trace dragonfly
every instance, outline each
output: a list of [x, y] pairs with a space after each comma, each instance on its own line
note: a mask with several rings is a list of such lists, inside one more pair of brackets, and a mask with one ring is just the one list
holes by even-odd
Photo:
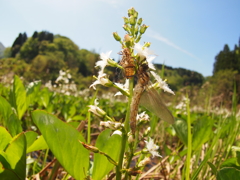
[[135, 134], [136, 128], [136, 119], [138, 111], [139, 104], [143, 105], [144, 107], [155, 114], [161, 119], [171, 124], [175, 123], [174, 122], [174, 118], [172, 114], [164, 104], [160, 95], [154, 88], [150, 88], [150, 83], [151, 85], [149, 74], [148, 72], [149, 68], [146, 59], [142, 60], [139, 64], [134, 65], [134, 59], [130, 56], [129, 51], [126, 47], [123, 51], [123, 57], [120, 63], [123, 67], [125, 70], [125, 74], [126, 78], [131, 78], [136, 74], [138, 79], [137, 83], [134, 88], [130, 112], [130, 126], [133, 134]]

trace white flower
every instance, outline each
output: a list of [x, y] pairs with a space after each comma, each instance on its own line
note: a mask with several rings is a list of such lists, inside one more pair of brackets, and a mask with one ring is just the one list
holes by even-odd
[[137, 121], [140, 121], [138, 122], [143, 121], [149, 121], [150, 118], [148, 114], [145, 114], [145, 111], [140, 114], [137, 114], [137, 118], [136, 116]]
[[112, 135], [116, 134], [122, 136], [122, 132], [119, 130], [115, 130]]
[[62, 70], [60, 70], [59, 73], [60, 76], [65, 76], [66, 74], [67, 73]]
[[[115, 83], [116, 86], [124, 91], [126, 91], [126, 93], [129, 89], [129, 79], [126, 79], [125, 84], [117, 83]], [[120, 91], [118, 92], [113, 96], [123, 95]]]
[[160, 147], [155, 144], [154, 143], [153, 139], [149, 138], [149, 141], [145, 141], [147, 150], [151, 153], [153, 157], [158, 156], [158, 157], [162, 157], [157, 151], [159, 148]]
[[101, 74], [103, 74], [104, 69], [108, 64], [108, 59], [110, 59], [110, 55], [112, 51], [107, 51], [109, 52], [103, 53], [100, 54], [100, 58], [101, 60], [96, 62], [96, 66], [94, 67], [100, 67], [101, 70], [98, 72]]
[[101, 118], [103, 118], [106, 114], [106, 112], [102, 110], [102, 109], [97, 106], [99, 104], [97, 100], [98, 99], [95, 99], [94, 104], [95, 105], [90, 105], [89, 106], [88, 105], [89, 109], [88, 111], [93, 113], [97, 116]]
[[166, 82], [162, 80], [160, 76], [155, 73], [156, 72], [151, 71], [151, 73], [154, 77], [158, 83], [158, 87], [159, 87], [164, 90], [164, 91], [172, 94], [175, 95], [173, 91], [169, 88]]
[[106, 121], [102, 121], [101, 120], [100, 125], [105, 127], [108, 128], [115, 130], [119, 129], [122, 125], [122, 124], [118, 122]]
[[148, 63], [149, 68], [155, 70], [155, 68], [152, 62], [153, 60], [154, 58], [155, 60], [154, 52], [150, 50], [148, 49], [150, 48], [144, 47], [140, 44], [138, 43], [136, 43], [134, 47], [134, 49], [140, 57], [140, 60], [142, 60], [146, 58], [146, 60]]
[[91, 84], [89, 88], [93, 87], [93, 89], [97, 89], [96, 88], [95, 86], [98, 84], [101, 84], [105, 86], [111, 86], [112, 82], [107, 78], [105, 77], [108, 76], [104, 73], [100, 73], [100, 71], [97, 79], [97, 80]]

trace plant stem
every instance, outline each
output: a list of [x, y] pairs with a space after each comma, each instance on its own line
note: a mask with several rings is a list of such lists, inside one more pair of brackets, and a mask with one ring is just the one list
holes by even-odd
[[118, 165], [116, 169], [116, 180], [121, 180], [121, 174], [122, 174], [121, 172], [123, 161], [126, 145], [128, 136], [127, 135], [130, 130], [129, 124], [130, 118], [130, 109], [133, 93], [133, 78], [129, 80], [129, 89], [130, 95], [128, 99], [128, 106], [126, 115], [124, 124], [124, 128], [122, 134], [121, 149], [119, 157]]
[[190, 164], [192, 149], [192, 141], [191, 126], [190, 110], [188, 95], [187, 98], [186, 102], [187, 108], [187, 118], [188, 134], [188, 144], [187, 153], [186, 168], [186, 175], [185, 173], [186, 180], [189, 180], [190, 176], [189, 178], [190, 174]]

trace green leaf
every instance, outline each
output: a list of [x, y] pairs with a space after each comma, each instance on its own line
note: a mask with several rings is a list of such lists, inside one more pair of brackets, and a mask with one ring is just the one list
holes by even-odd
[[16, 136], [18, 134], [22, 132], [21, 122], [15, 114], [14, 113], [10, 115], [12, 116], [10, 116], [6, 127], [7, 127], [12, 136]]
[[0, 144], [0, 150], [5, 150], [5, 149], [12, 139], [11, 135], [9, 133], [4, 127], [0, 126], [0, 135], [1, 139]]
[[27, 92], [27, 106], [32, 105], [33, 105], [38, 93], [39, 93], [39, 90], [41, 85], [41, 81], [33, 81], [35, 82], [31, 82], [28, 86], [26, 90]]
[[72, 175], [75, 179], [80, 180], [84, 178], [89, 165], [89, 152], [78, 142], [80, 141], [85, 142], [83, 136], [75, 129], [71, 126], [64, 122], [60, 120], [56, 117], [43, 111], [37, 110], [32, 113], [32, 119], [39, 129], [47, 143], [50, 149], [67, 172]]
[[193, 129], [192, 144], [192, 149], [195, 150], [196, 150], [202, 147], [202, 144], [208, 141], [211, 136], [212, 132], [212, 128], [214, 121], [206, 117], [202, 117], [201, 119], [197, 120], [195, 124], [194, 125]]
[[27, 109], [27, 105], [26, 92], [25, 88], [21, 80], [18, 76], [15, 75], [14, 78], [13, 89], [10, 94], [11, 102], [13, 107], [17, 110], [18, 118], [21, 119]]
[[27, 131], [29, 132], [25, 132], [25, 134], [27, 142], [27, 149], [33, 144], [36, 139], [38, 135], [36, 132], [32, 131]]
[[[111, 130], [108, 129], [104, 131], [98, 136], [96, 143], [96, 147], [99, 148], [100, 151], [102, 151], [107, 154], [114, 160], [118, 163], [118, 159], [121, 147], [121, 136], [116, 134], [115, 134], [111, 136]], [[108, 161], [108, 159], [103, 155], [98, 154], [94, 154], [94, 162], [92, 178], [95, 179], [103, 179], [104, 175], [105, 176], [113, 169], [114, 165]]]
[[207, 162], [210, 167], [215, 175], [217, 174], [217, 169], [211, 162]]
[[14, 111], [13, 111], [11, 106], [7, 100], [0, 96], [0, 119], [2, 119], [3, 124], [8, 130], [12, 136], [14, 136], [22, 132], [21, 122], [20, 121], [16, 115]]
[[181, 119], [177, 119], [173, 125], [173, 126], [175, 130], [177, 135], [182, 142], [186, 145], [187, 145], [187, 137], [188, 139], [187, 135], [188, 137], [187, 132], [187, 122], [185, 120]]
[[13, 138], [12, 142], [10, 144], [7, 148], [5, 152], [1, 152], [1, 161], [4, 170], [0, 174], [0, 179], [5, 178], [7, 178], [5, 176], [7, 175], [11, 177], [12, 176], [11, 172], [15, 174], [19, 178], [15, 178], [18, 179], [25, 180], [26, 172], [26, 139], [24, 133], [21, 133]]
[[27, 149], [27, 153], [31, 152], [45, 149], [49, 148], [47, 144], [42, 135], [32, 143]]
[[217, 172], [217, 180], [239, 180], [240, 178], [240, 170], [234, 167], [225, 167], [223, 168]]
[[7, 122], [10, 116], [13, 112], [11, 106], [8, 101], [4, 98], [0, 96], [0, 119], [2, 123], [3, 121], [3, 125], [6, 126], [7, 124]]

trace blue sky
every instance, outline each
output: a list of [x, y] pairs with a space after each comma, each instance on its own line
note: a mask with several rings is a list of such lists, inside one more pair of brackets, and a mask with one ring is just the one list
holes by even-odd
[[121, 49], [120, 44], [113, 39], [112, 32], [117, 32], [122, 38], [126, 32], [122, 29], [123, 21], [122, 17], [127, 16], [127, 10], [133, 6], [139, 13], [139, 17], [144, 19], [143, 23], [150, 26], [142, 38], [141, 43], [148, 42], [152, 43], [151, 48], [157, 56], [153, 63], [164, 63], [169, 66], [185, 68], [199, 72], [206, 76], [212, 75], [214, 59], [218, 52], [223, 49], [224, 44], [228, 44], [231, 50], [238, 43], [240, 35], [240, 0], [213, 0], [209, 1], [205, 0], [136, 0], [20, 0], [1, 0], [0, 5], [1, 28], [0, 29], [0, 41], [5, 46], [11, 46], [13, 42], [20, 32], [26, 32], [29, 38], [34, 33], [32, 32], [45, 30], [57, 34], [69, 37], [72, 40], [81, 48], [90, 50], [94, 50], [98, 53], [104, 52], [112, 50], [111, 58], [119, 59], [118, 53]]

